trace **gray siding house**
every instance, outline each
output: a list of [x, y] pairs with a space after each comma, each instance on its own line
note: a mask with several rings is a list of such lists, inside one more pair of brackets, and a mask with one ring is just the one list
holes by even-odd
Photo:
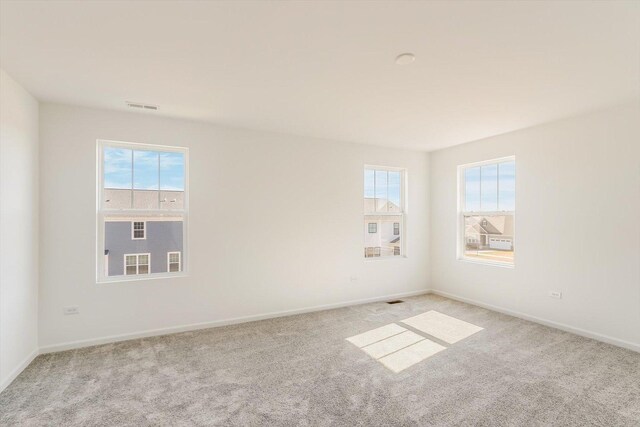
[[[183, 246], [183, 222], [179, 220], [145, 220], [135, 219], [127, 220], [119, 219], [113, 221], [105, 220], [105, 268], [107, 276], [156, 273], [163, 273], [182, 270]], [[168, 259], [171, 252], [171, 271]]]

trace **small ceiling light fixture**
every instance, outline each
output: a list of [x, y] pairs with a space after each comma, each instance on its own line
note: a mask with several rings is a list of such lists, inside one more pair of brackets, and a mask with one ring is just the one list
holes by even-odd
[[413, 63], [415, 60], [415, 55], [411, 53], [403, 53], [399, 55], [398, 55], [395, 60], [396, 64], [401, 65], [407, 65]]

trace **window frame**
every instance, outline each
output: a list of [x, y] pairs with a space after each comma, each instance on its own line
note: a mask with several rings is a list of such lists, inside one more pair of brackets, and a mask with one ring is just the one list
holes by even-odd
[[[141, 221], [137, 221], [133, 220], [132, 222], [131, 220], [131, 236], [132, 240], [146, 240], [146, 237], [147, 225], [145, 220]], [[143, 233], [143, 237], [135, 237], [135, 231], [140, 231], [135, 229], [135, 223], [142, 223], [143, 225], [142, 231]]]
[[[147, 276], [151, 274], [151, 253], [131, 253], [129, 254], [123, 254], [123, 276], [129, 276], [127, 277], [136, 276]], [[126, 262], [127, 258], [127, 257], [136, 256], [136, 274], [127, 274], [127, 264]], [[142, 265], [147, 265], [148, 269], [148, 273], [139, 273], [139, 267], [140, 265], [139, 260], [140, 256], [146, 256], [147, 256], [148, 263]]]
[[[482, 161], [458, 165], [457, 170], [458, 181], [457, 189], [458, 193], [457, 202], [457, 225], [456, 248], [457, 260], [470, 263], [514, 269], [516, 264], [516, 214], [517, 188], [514, 195], [514, 210], [509, 211], [505, 210], [487, 211], [465, 211], [466, 193], [465, 170], [472, 168], [502, 163], [509, 162], [514, 162], [514, 166], [517, 172], [516, 155], [511, 155]], [[512, 262], [499, 261], [482, 259], [465, 256], [465, 248], [466, 244], [465, 231], [465, 217], [470, 216], [495, 216], [497, 215], [511, 215], [513, 218], [513, 233], [511, 241], [514, 249]], [[499, 174], [497, 180], [497, 202], [499, 208]], [[482, 197], [480, 193], [480, 201]]]
[[[408, 215], [408, 169], [403, 167], [377, 165], [371, 164], [364, 164], [362, 171], [363, 171], [361, 188], [364, 190], [364, 172], [368, 170], [394, 172], [400, 172], [400, 199], [399, 212], [369, 212], [365, 211], [363, 202], [363, 218], [366, 222], [368, 216], [384, 216], [395, 217], [400, 216], [402, 225], [400, 228], [400, 255], [388, 255], [390, 256], [375, 255], [368, 257], [366, 255], [367, 246], [364, 246], [365, 251], [364, 262], [374, 262], [380, 260], [403, 259], [408, 258], [407, 244], [406, 243]], [[374, 191], [374, 199], [375, 197], [375, 189]], [[370, 233], [365, 233], [365, 236]], [[375, 222], [378, 223], [377, 219]]]
[[[189, 243], [188, 234], [189, 212], [189, 148], [184, 146], [172, 146], [144, 143], [97, 139], [96, 144], [96, 273], [96, 284], [111, 284], [121, 282], [125, 282], [183, 277], [188, 275], [188, 259]], [[182, 209], [122, 209], [109, 209], [104, 207], [103, 187], [104, 179], [104, 147], [110, 147], [134, 150], [140, 150], [179, 153], [184, 155], [184, 192]], [[151, 273], [151, 262], [149, 257], [149, 273], [140, 275], [128, 275], [108, 276], [105, 271], [106, 264], [104, 255], [105, 231], [105, 217], [115, 214], [143, 216], [173, 216], [180, 215], [182, 219], [182, 233], [183, 245], [180, 260], [181, 271], [175, 272], [165, 272]], [[145, 240], [147, 236], [147, 222], [145, 219]], [[125, 264], [124, 269], [126, 273], [126, 256], [124, 260]], [[133, 224], [132, 226], [132, 238], [133, 236]]]
[[[167, 252], [167, 273], [176, 273], [181, 271], [182, 263], [182, 256], [180, 251], [169, 251], [171, 252]], [[178, 254], [178, 271], [174, 272], [170, 272], [170, 264], [171, 266], [170, 256], [173, 254]]]
[[[377, 222], [369, 222], [367, 223], [368, 229], [368, 234], [376, 234], [378, 231], [378, 226]], [[373, 232], [372, 230], [373, 228]]]

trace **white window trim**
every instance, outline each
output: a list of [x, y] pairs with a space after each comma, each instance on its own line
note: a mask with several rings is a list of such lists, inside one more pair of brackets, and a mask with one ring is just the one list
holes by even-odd
[[[458, 194], [457, 213], [458, 217], [457, 226], [457, 236], [456, 240], [457, 258], [460, 261], [476, 264], [514, 269], [516, 260], [515, 250], [513, 262], [504, 262], [492, 260], [486, 260], [475, 258], [465, 256], [464, 251], [465, 244], [464, 221], [465, 216], [481, 216], [504, 215], [513, 215], [514, 228], [513, 235], [511, 240], [514, 247], [516, 247], [516, 211], [465, 211], [465, 178], [464, 174], [465, 170], [470, 168], [512, 161], [516, 161], [515, 155], [460, 165], [457, 167], [458, 179]], [[499, 181], [498, 183], [498, 196], [499, 194]], [[517, 199], [517, 191], [514, 199]]]
[[[401, 192], [400, 196], [401, 200], [400, 212], [364, 212], [364, 202], [363, 205], [363, 216], [366, 221], [367, 216], [401, 216], [401, 221], [402, 225], [400, 229], [401, 255], [369, 257], [363, 257], [364, 263], [373, 262], [377, 262], [383, 260], [398, 260], [408, 258], [408, 253], [406, 240], [407, 232], [407, 219], [409, 203], [408, 202], [408, 169], [401, 167], [387, 166], [368, 164], [364, 164], [362, 171], [368, 169], [392, 171], [401, 173], [401, 182], [400, 186]], [[364, 172], [362, 175], [363, 179], [361, 188], [364, 189]]]
[[167, 252], [167, 272], [170, 273], [170, 263], [171, 265], [170, 259], [170, 255], [173, 254], [178, 254], [178, 273], [181, 269], [182, 265], [182, 258], [181, 253], [182, 252], [178, 251]]
[[[146, 240], [147, 222], [145, 221], [137, 221], [133, 220], [135, 221], [131, 221], [131, 236], [132, 240]], [[134, 223], [136, 223], [137, 222], [142, 222], [143, 224], [143, 237], [136, 238], [135, 235], [134, 231], [135, 231], [134, 227]]]
[[[142, 275], [146, 276], [151, 274], [151, 253], [134, 253], [130, 254], [123, 254], [123, 275], [128, 277], [133, 276], [138, 276]], [[126, 273], [127, 267], [126, 260], [128, 256], [136, 256], [136, 274], [132, 274], [128, 275]], [[139, 274], [139, 268], [140, 264], [139, 261], [139, 257], [146, 255], [148, 258], [148, 264], [146, 264], [148, 267], [148, 273]]]
[[[189, 247], [188, 243], [189, 201], [189, 151], [188, 147], [169, 146], [140, 143], [98, 139], [96, 145], [97, 157], [96, 155], [97, 165], [96, 218], [97, 222], [96, 231], [96, 240], [97, 244], [96, 251], [96, 284], [106, 283], [111, 284], [121, 282], [174, 278], [187, 276], [189, 267], [188, 260]], [[184, 170], [184, 192], [183, 209], [141, 210], [106, 209], [103, 205], [104, 198], [102, 194], [103, 178], [103, 154], [105, 146], [117, 147], [121, 148], [183, 153], [185, 159]], [[131, 214], [143, 216], [166, 215], [181, 215], [183, 219], [183, 245], [181, 257], [181, 272], [165, 272], [136, 275], [109, 276], [105, 274], [104, 239], [105, 226], [104, 221], [105, 216], [119, 214]], [[145, 225], [145, 238], [146, 236], [146, 223]]]

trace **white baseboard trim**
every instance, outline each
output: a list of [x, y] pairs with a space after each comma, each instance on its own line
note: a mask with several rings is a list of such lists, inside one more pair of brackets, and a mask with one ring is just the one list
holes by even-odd
[[540, 324], [558, 329], [578, 335], [635, 351], [640, 353], [640, 344], [635, 343], [623, 340], [602, 334], [590, 331], [564, 324], [515, 311], [501, 307], [496, 306], [479, 301], [467, 298], [441, 291], [431, 289], [429, 293], [488, 309], [494, 311], [509, 315]]
[[541, 318], [468, 298], [463, 297], [438, 290], [423, 289], [415, 291], [329, 304], [315, 306], [298, 309], [280, 311], [261, 314], [164, 328], [76, 341], [44, 346], [33, 351], [0, 385], [0, 393], [40, 354], [44, 354], [136, 339], [211, 328], [287, 316], [376, 302], [426, 294], [430, 293], [516, 317], [617, 346], [640, 352], [640, 345], [638, 344]]
[[0, 393], [11, 384], [26, 367], [40, 354], [37, 348], [31, 352], [24, 360], [24, 361], [19, 364], [0, 384]]
[[170, 327], [102, 337], [50, 345], [40, 347], [40, 354], [50, 353], [104, 344], [148, 337], [164, 335], [230, 325], [255, 321], [273, 318], [282, 317], [350, 306], [383, 301], [425, 294], [429, 293], [428, 289], [421, 290], [343, 302], [315, 306], [298, 309], [287, 310], [227, 319]]

